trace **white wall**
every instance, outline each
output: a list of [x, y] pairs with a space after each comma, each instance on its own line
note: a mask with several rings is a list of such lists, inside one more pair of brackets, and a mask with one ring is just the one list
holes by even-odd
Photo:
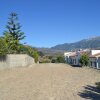
[[96, 55], [94, 54], [100, 53], [100, 50], [91, 50], [91, 55]]

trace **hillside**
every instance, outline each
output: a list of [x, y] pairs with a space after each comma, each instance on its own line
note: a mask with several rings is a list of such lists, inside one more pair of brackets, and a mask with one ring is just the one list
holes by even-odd
[[65, 50], [56, 50], [49, 48], [37, 48], [39, 52], [40, 51], [45, 55], [49, 55], [53, 56], [58, 55], [63, 55], [64, 51]]
[[100, 36], [92, 38], [82, 40], [74, 43], [66, 43], [58, 45], [55, 46], [50, 48], [50, 49], [55, 50], [65, 50], [63, 51], [67, 50], [66, 51], [74, 50], [85, 49], [89, 49], [87, 48], [91, 49], [95, 49], [93, 48], [97, 49], [100, 48]]

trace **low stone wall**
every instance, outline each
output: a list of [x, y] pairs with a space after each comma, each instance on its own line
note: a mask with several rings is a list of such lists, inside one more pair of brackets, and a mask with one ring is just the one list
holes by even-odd
[[19, 67], [25, 67], [30, 65], [34, 63], [35, 63], [33, 58], [29, 56], [26, 54], [11, 54], [4, 56], [0, 56], [0, 68], [6, 68]]

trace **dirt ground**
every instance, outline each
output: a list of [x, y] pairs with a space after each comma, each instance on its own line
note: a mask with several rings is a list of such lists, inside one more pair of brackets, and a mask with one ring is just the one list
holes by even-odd
[[30, 67], [24, 68], [16, 68], [10, 69], [0, 70], [0, 100], [100, 100], [100, 93], [95, 86], [95, 82], [99, 82], [100, 80], [100, 70], [98, 70], [90, 68], [84, 68], [72, 67], [66, 64], [39, 64], [35, 65], [31, 65]]

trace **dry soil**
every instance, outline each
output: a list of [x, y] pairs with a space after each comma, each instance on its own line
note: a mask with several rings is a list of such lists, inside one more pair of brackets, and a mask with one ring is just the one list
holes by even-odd
[[[94, 92], [95, 86], [95, 82], [99, 82], [100, 80], [100, 71], [90, 68], [84, 68], [72, 67], [66, 64], [35, 64], [37, 65], [32, 65], [28, 67], [24, 68], [16, 68], [10, 69], [0, 70], [0, 100], [88, 100], [100, 100], [100, 93], [95, 91]], [[86, 89], [90, 90], [94, 93], [98, 94], [94, 97], [95, 94], [92, 94], [92, 96], [84, 92], [85, 90]], [[92, 88], [94, 90], [91, 90]], [[96, 98], [98, 99], [95, 99]]]

